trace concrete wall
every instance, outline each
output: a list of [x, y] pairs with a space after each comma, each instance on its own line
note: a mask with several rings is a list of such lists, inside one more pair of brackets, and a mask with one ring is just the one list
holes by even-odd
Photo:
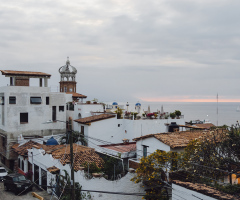
[[[16, 138], [19, 134], [28, 135], [48, 135], [52, 133], [52, 130], [61, 130], [65, 129], [65, 124], [59, 123], [55, 123], [50, 125], [42, 124], [45, 122], [52, 119], [52, 106], [57, 106], [57, 119], [65, 121], [66, 117], [66, 112], [59, 112], [59, 106], [64, 106], [66, 110], [65, 101], [65, 93], [51, 93], [50, 88], [44, 87], [32, 87], [10, 86], [5, 86], [0, 88], [0, 93], [4, 94], [5, 104], [1, 106], [2, 110], [0, 112], [1, 113], [3, 109], [4, 115], [0, 115], [0, 122], [4, 120], [4, 124], [0, 123], [0, 129], [12, 134], [10, 138]], [[28, 123], [20, 124], [20, 113], [28, 113]], [[42, 100], [42, 104], [30, 104], [30, 97], [41, 97]], [[16, 96], [16, 104], [9, 104], [9, 96]], [[50, 100], [50, 104], [46, 106], [46, 97], [49, 96]]]
[[[51, 93], [50, 88], [46, 87], [39, 87], [17, 86], [4, 86], [0, 88], [0, 96], [4, 98], [4, 105], [0, 105], [0, 135], [4, 135], [7, 146], [6, 144], [5, 152], [1, 153], [5, 158], [10, 159], [16, 159], [16, 157], [10, 155], [11, 150], [11, 146], [17, 141], [17, 137], [22, 134], [24, 136], [38, 135], [43, 136], [48, 135], [66, 133], [66, 124], [57, 122], [49, 124], [45, 124], [43, 123], [52, 119], [52, 106], [56, 106], [56, 120], [66, 121], [66, 100], [65, 93]], [[28, 122], [24, 123], [20, 123], [20, 113], [28, 113]], [[41, 104], [30, 104], [30, 97], [41, 97]], [[10, 95], [16, 97], [16, 104], [10, 104], [9, 99]], [[64, 112], [59, 111], [59, 106], [64, 106]], [[49, 105], [46, 105], [46, 97], [49, 97]], [[0, 148], [2, 148], [2, 143], [0, 143]]]
[[193, 200], [197, 200], [201, 199], [208, 200], [216, 200], [216, 199], [205, 195], [194, 191], [183, 187], [175, 184], [172, 184], [172, 199], [178, 199]]

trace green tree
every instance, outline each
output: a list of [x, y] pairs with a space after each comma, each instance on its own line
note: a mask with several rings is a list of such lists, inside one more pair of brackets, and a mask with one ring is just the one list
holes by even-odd
[[[59, 174], [58, 179], [55, 189], [56, 187], [56, 193], [61, 200], [71, 200], [71, 180], [69, 175], [67, 171], [66, 170], [62, 170], [64, 171], [64, 175], [60, 175]], [[91, 199], [91, 195], [89, 193], [85, 193], [81, 191], [82, 186], [77, 182], [75, 184], [75, 199], [78, 200], [86, 200]]]
[[181, 111], [177, 110], [175, 110], [175, 113], [177, 117], [181, 116]]
[[123, 113], [123, 109], [122, 109], [118, 107], [116, 111], [115, 112], [117, 115], [117, 119], [121, 119]]
[[168, 152], [157, 150], [155, 152], [146, 157], [141, 158], [139, 165], [139, 166], [136, 171], [136, 176], [130, 180], [136, 183], [142, 182], [143, 183], [145, 188], [146, 188], [146, 194], [144, 198], [147, 199], [169, 199], [168, 189], [166, 188], [169, 188], [169, 178], [168, 174], [177, 168], [177, 163], [178, 158], [176, 152]]
[[229, 129], [224, 128], [222, 129], [216, 129], [209, 131], [204, 131], [200, 137], [189, 142], [189, 143], [182, 153], [168, 152], [164, 152], [159, 150], [146, 157], [141, 159], [138, 169], [136, 171], [136, 176], [132, 179], [135, 183], [142, 182], [147, 187], [145, 199], [152, 199], [151, 195], [155, 195], [154, 199], [166, 198], [167, 194], [167, 188], [170, 183], [168, 177], [170, 176], [172, 180], [176, 178], [184, 180], [209, 184], [217, 189], [233, 194], [240, 192], [240, 188], [235, 186], [219, 184], [219, 181], [228, 174], [231, 185], [232, 183], [232, 174], [236, 174], [236, 177], [240, 177], [240, 131], [239, 127], [232, 127]]
[[170, 113], [170, 116], [173, 120], [176, 116], [176, 114], [174, 113]]
[[[108, 179], [111, 179], [114, 175], [115, 173], [115, 177], [118, 173], [119, 174], [123, 173], [123, 168], [122, 164], [120, 160], [116, 158], [108, 156], [104, 156], [102, 157], [104, 161], [102, 170], [104, 173], [104, 174], [108, 176]], [[114, 170], [115, 168], [115, 172], [114, 174]]]

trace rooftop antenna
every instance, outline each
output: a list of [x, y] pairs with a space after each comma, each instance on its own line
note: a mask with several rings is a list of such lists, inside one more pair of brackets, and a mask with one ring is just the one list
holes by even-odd
[[217, 128], [218, 126], [218, 92], [217, 94]]

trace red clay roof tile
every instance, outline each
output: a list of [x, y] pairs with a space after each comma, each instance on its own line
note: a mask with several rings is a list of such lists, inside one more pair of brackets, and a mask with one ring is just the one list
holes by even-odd
[[151, 134], [132, 139], [135, 141], [136, 141], [147, 138], [153, 137], [162, 142], [165, 144], [166, 144], [172, 148], [177, 148], [186, 147], [190, 141], [200, 137], [204, 135], [208, 134], [208, 131], [185, 131], [181, 132], [177, 132], [163, 133]]
[[115, 117], [117, 115], [107, 114], [99, 114], [101, 115], [96, 115], [92, 116], [79, 119], [73, 121], [83, 124], [85, 124], [98, 121], [111, 118]]

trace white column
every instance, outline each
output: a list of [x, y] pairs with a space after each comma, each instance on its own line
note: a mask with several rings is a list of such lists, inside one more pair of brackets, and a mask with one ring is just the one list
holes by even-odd
[[46, 78], [44, 78], [44, 87], [48, 87], [48, 79]]

